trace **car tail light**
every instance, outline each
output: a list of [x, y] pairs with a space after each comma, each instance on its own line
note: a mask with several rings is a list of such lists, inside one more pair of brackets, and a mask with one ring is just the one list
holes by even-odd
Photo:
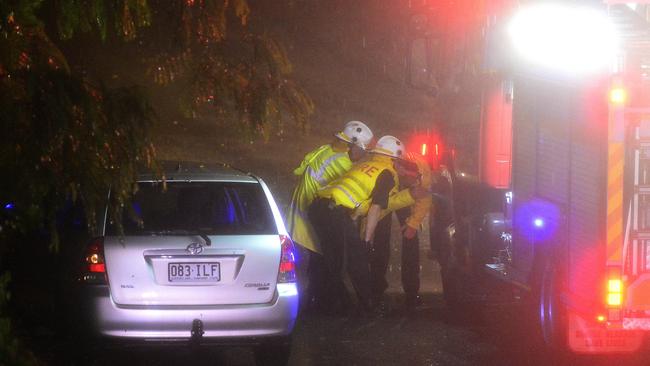
[[281, 283], [296, 282], [295, 262], [294, 245], [290, 237], [286, 235], [280, 235], [281, 245], [281, 257], [278, 278], [278, 282]]
[[85, 269], [81, 280], [86, 283], [98, 284], [102, 284], [106, 283], [106, 269], [104, 257], [104, 238], [100, 237], [91, 240], [86, 249], [85, 258]]

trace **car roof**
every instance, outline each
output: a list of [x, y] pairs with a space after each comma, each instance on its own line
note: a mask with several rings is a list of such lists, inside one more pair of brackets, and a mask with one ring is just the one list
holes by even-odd
[[172, 181], [208, 181], [231, 182], [238, 182], [257, 183], [258, 179], [251, 174], [235, 168], [223, 163], [208, 163], [185, 161], [159, 161], [156, 167], [142, 170], [138, 175], [138, 181], [157, 181], [161, 180]]

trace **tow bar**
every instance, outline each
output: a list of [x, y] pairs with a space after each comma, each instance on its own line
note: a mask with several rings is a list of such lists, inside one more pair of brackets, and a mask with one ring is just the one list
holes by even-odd
[[191, 342], [194, 344], [199, 344], [204, 334], [203, 325], [202, 321], [198, 319], [194, 319], [192, 323], [191, 334]]

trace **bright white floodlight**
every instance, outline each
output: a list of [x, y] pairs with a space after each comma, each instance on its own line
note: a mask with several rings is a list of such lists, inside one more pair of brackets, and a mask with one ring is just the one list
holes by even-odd
[[539, 4], [526, 7], [522, 7], [510, 22], [508, 31], [516, 49], [526, 60], [539, 65], [554, 69], [580, 73], [594, 71], [613, 65], [617, 50], [617, 37], [614, 27], [605, 14], [597, 10], [585, 7], [573, 7], [556, 4]]

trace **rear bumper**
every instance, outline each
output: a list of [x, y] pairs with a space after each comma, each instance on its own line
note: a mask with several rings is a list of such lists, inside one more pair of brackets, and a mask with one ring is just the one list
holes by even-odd
[[131, 306], [119, 306], [112, 301], [107, 286], [96, 286], [86, 289], [85, 299], [89, 301], [88, 305], [90, 330], [96, 335], [126, 340], [163, 341], [182, 341], [191, 339], [192, 323], [197, 319], [201, 321], [204, 333], [200, 341], [207, 342], [235, 339], [239, 340], [287, 336], [291, 334], [297, 316], [299, 300], [296, 283], [278, 284], [274, 298], [270, 303], [247, 305], [195, 306], [190, 307], [168, 306], [163, 307]]

